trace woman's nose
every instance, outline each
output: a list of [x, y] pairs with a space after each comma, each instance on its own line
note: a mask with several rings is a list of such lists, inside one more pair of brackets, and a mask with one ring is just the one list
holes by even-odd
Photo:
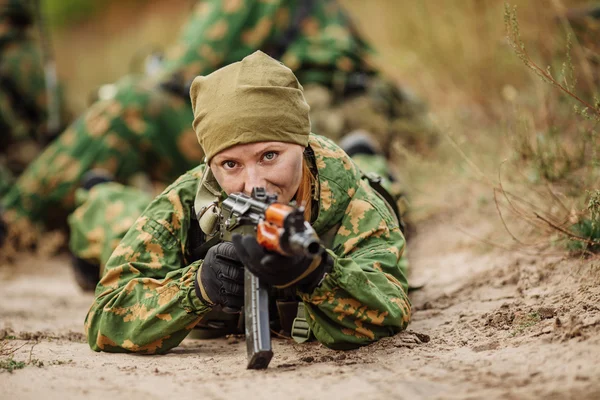
[[252, 189], [255, 187], [262, 187], [266, 188], [266, 180], [254, 169], [248, 169], [247, 171], [246, 178], [244, 184], [244, 193], [248, 195], [252, 194]]

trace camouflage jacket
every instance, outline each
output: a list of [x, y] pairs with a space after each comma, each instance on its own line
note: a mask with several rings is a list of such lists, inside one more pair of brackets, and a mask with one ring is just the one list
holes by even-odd
[[[28, 27], [15, 25], [11, 20], [11, 16], [7, 15], [8, 11], [25, 11], [16, 9], [20, 2], [0, 1], [0, 131], [0, 143], [6, 144], [11, 139], [19, 139], [28, 138], [35, 134], [40, 125], [46, 121], [45, 80], [41, 53], [39, 45], [28, 31]], [[8, 150], [3, 146], [2, 150]]]
[[[312, 225], [320, 235], [339, 225], [331, 247], [327, 250], [335, 262], [332, 270], [312, 293], [297, 293], [305, 304], [309, 323], [316, 338], [327, 347], [344, 349], [366, 344], [398, 332], [407, 326], [411, 313], [407, 292], [405, 241], [398, 226], [382, 201], [362, 178], [359, 170], [349, 157], [332, 141], [316, 135], [311, 135], [310, 145], [315, 154], [319, 186], [319, 213]], [[96, 289], [96, 298], [86, 318], [85, 329], [91, 349], [98, 351], [121, 352], [164, 353], [179, 344], [209, 309], [196, 295], [194, 285], [197, 271], [203, 260], [190, 262], [186, 246], [189, 227], [192, 222], [191, 211], [198, 183], [204, 168], [203, 164], [180, 177], [150, 204], [126, 235], [108, 260], [103, 277]]]
[[[306, 9], [306, 0], [207, 0], [198, 2], [176, 46], [172, 47], [166, 55], [164, 67], [162, 74], [170, 79], [178, 75], [182, 81], [189, 81], [199, 75], [206, 75], [223, 66], [239, 60], [257, 50], [261, 50], [279, 59], [293, 70], [302, 83], [318, 83], [328, 85], [332, 83], [334, 71], [344, 73], [352, 71], [373, 71], [370, 60], [371, 50], [354, 30], [351, 23], [335, 0], [312, 0], [313, 5]], [[295, 33], [290, 35], [290, 26], [299, 26]]]

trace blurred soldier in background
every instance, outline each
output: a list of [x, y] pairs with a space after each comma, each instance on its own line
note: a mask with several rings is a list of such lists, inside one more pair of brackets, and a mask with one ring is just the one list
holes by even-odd
[[53, 129], [49, 129], [51, 98], [48, 94], [44, 68], [44, 59], [40, 44], [35, 40], [31, 31], [34, 26], [35, 14], [34, 2], [26, 0], [0, 0], [0, 196], [6, 193], [16, 177], [32, 162], [52, 135], [57, 135], [63, 111], [59, 103], [56, 112], [60, 113], [53, 118], [59, 121]]
[[[191, 126], [193, 115], [189, 99], [189, 82], [198, 75], [205, 75], [224, 65], [237, 61], [259, 49], [282, 61], [292, 69], [306, 89], [306, 96], [312, 108], [312, 131], [337, 139], [349, 131], [363, 128], [376, 137], [382, 148], [390, 149], [393, 142], [425, 120], [422, 106], [415, 107], [397, 87], [381, 77], [371, 62], [371, 49], [359, 36], [351, 23], [336, 1], [250, 0], [208, 0], [198, 2], [178, 42], [167, 52], [162, 69], [156, 76], [139, 79], [127, 77], [117, 83], [114, 97], [97, 101], [73, 124], [32, 164], [2, 201], [10, 245], [15, 247], [30, 246], [37, 239], [24, 232], [32, 232], [35, 224], [48, 223], [51, 209], [53, 218], [59, 216], [55, 208], [67, 213], [76, 208], [75, 191], [85, 174], [93, 169], [101, 169], [116, 182], [127, 183], [140, 172], [146, 173], [153, 182], [169, 183], [185, 171], [198, 165], [205, 158]], [[101, 228], [91, 233], [102, 236]]]

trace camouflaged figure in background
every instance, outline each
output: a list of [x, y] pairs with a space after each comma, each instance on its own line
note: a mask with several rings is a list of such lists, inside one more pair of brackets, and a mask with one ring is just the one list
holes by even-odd
[[[311, 134], [309, 144], [314, 152], [318, 183], [314, 195], [319, 210], [311, 224], [320, 236], [333, 229], [335, 236], [327, 251], [333, 260], [332, 270], [311, 293], [295, 292], [305, 306], [308, 322], [316, 339], [330, 348], [346, 349], [368, 344], [405, 329], [410, 320], [411, 308], [407, 295], [405, 241], [397, 224], [384, 203], [365, 180], [352, 160], [333, 141]], [[201, 165], [182, 176], [153, 201], [137, 220], [108, 260], [103, 277], [96, 290], [96, 298], [86, 318], [85, 329], [90, 347], [97, 351], [117, 352], [164, 353], [179, 344], [211, 309], [197, 297], [194, 285], [202, 260], [192, 261], [187, 243], [190, 225], [198, 222], [192, 219], [192, 210], [197, 188], [205, 166]], [[124, 204], [115, 204], [115, 212], [124, 208]]]
[[[224, 65], [237, 61], [259, 49], [279, 58], [294, 71], [302, 84], [314, 84], [336, 93], [335, 105], [364, 90], [364, 83], [377, 80], [377, 73], [370, 63], [370, 49], [357, 35], [346, 16], [335, 1], [275, 0], [267, 2], [256, 0], [206, 0], [198, 3], [178, 43], [167, 52], [163, 69], [156, 78], [137, 80], [128, 78], [120, 82], [114, 98], [96, 103], [60, 136], [23, 175], [1, 202], [7, 212], [3, 215], [14, 231], [29, 231], [30, 223], [46, 222], [51, 207], [59, 207], [68, 213], [75, 208], [74, 193], [84, 173], [94, 168], [101, 168], [113, 174], [118, 182], [126, 183], [137, 173], [147, 173], [152, 180], [167, 184], [185, 171], [198, 165], [204, 158], [190, 125], [193, 118], [185, 83], [199, 75], [205, 75]], [[360, 124], [349, 125], [340, 130], [359, 128]], [[291, 32], [290, 25], [298, 28]]]
[[33, 1], [21, 0], [0, 0], [0, 197], [8, 191], [15, 177], [20, 174], [41, 150], [44, 140], [47, 117], [47, 100], [43, 62], [40, 44], [34, 39], [32, 30], [34, 25]]

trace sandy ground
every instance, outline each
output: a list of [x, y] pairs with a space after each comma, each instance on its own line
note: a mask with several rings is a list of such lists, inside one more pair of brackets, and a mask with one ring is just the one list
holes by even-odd
[[[81, 293], [73, 281], [66, 256], [49, 259], [26, 257], [13, 267], [0, 267], [0, 348], [1, 360], [14, 359], [28, 364], [12, 373], [0, 368], [0, 399], [147, 398], [260, 399], [264, 398], [307, 399], [319, 398], [370, 399], [498, 398], [599, 399], [600, 395], [600, 268], [599, 261], [526, 255], [493, 249], [483, 252], [482, 247], [457, 231], [452, 218], [437, 217], [420, 226], [419, 231], [429, 233], [416, 236], [409, 248], [413, 267], [412, 282], [428, 282], [423, 289], [412, 294], [415, 313], [409, 331], [356, 351], [332, 351], [316, 343], [298, 345], [282, 339], [274, 339], [275, 357], [267, 371], [245, 370], [245, 350], [243, 338], [226, 338], [208, 341], [188, 339], [166, 356], [147, 356], [95, 353], [88, 348], [82, 333], [83, 319], [93, 296]], [[487, 225], [481, 223], [470, 228], [484, 234]]]

